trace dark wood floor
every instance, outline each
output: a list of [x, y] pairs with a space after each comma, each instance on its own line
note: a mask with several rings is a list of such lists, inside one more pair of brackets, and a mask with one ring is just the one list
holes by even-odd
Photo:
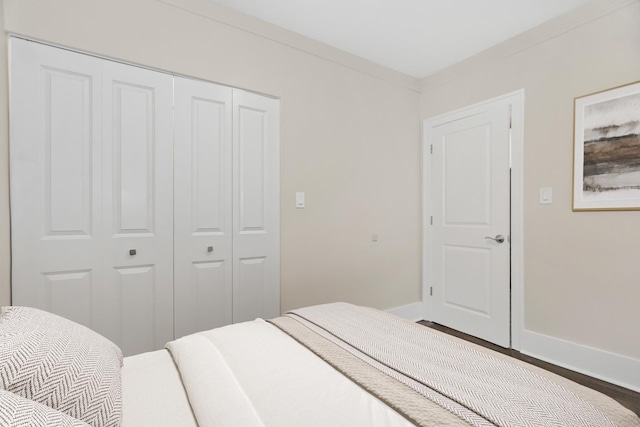
[[640, 416], [640, 393], [582, 374], [563, 368], [523, 354], [515, 350], [503, 348], [488, 342], [435, 323], [427, 321], [421, 321], [417, 323], [449, 334], [466, 340], [482, 346], [524, 361], [562, 376], [582, 385], [596, 390], [611, 397]]

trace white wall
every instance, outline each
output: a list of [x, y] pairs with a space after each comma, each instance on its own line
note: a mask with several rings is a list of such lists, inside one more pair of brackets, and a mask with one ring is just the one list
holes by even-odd
[[[281, 97], [281, 290], [282, 310], [339, 299], [383, 309], [420, 301], [420, 133], [418, 81], [408, 77], [202, 0], [173, 0], [174, 5], [154, 0], [4, 0], [6, 31], [101, 55]], [[6, 144], [0, 134], [0, 177], [6, 175]], [[295, 210], [295, 191], [306, 191], [307, 209]], [[2, 295], [8, 290], [8, 272], [0, 267]], [[7, 197], [0, 180], [0, 209], [6, 205]], [[8, 245], [7, 236], [0, 231], [0, 250]], [[0, 104], [6, 104], [6, 95], [0, 87]], [[370, 241], [373, 233], [380, 235], [377, 244]], [[6, 120], [6, 112], [0, 111], [0, 120]]]
[[[520, 89], [525, 88], [524, 201], [525, 265], [524, 328], [540, 337], [547, 337], [637, 360], [634, 366], [640, 367], [640, 308], [640, 212], [572, 212], [573, 100], [577, 97], [640, 80], [640, 2], [631, 0], [598, 0], [568, 16], [558, 19], [506, 42], [479, 55], [423, 80], [421, 99], [421, 118], [427, 118]], [[541, 205], [537, 202], [540, 187], [553, 187], [553, 205]], [[636, 387], [640, 387], [640, 376], [635, 374]]]

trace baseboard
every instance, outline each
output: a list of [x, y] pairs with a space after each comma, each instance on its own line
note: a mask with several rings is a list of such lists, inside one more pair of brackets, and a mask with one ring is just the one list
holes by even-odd
[[423, 306], [423, 302], [420, 301], [406, 305], [385, 310], [390, 313], [408, 320], [415, 321], [424, 320]]
[[640, 393], [640, 360], [578, 344], [530, 331], [524, 330], [521, 335], [521, 347], [520, 352], [530, 356], [583, 374], [609, 382]]

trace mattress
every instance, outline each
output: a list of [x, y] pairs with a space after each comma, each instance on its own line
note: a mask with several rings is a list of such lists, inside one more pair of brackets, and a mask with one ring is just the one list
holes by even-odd
[[[404, 427], [414, 425], [440, 427], [528, 425], [555, 425], [640, 427], [640, 419], [609, 397], [548, 372], [489, 350], [375, 310], [346, 305], [330, 305], [318, 308], [304, 309], [270, 321], [258, 320], [223, 327], [190, 335], [169, 343], [165, 350], [125, 358], [122, 376], [123, 388], [124, 426], [269, 426], [276, 427], [299, 426], [372, 426]], [[550, 407], [558, 407], [560, 415], [554, 413], [555, 409], [524, 408], [518, 398], [502, 391], [514, 390], [509, 378], [516, 373], [525, 392], [515, 391], [527, 398], [535, 395], [540, 384], [555, 393], [541, 402]], [[434, 341], [441, 341], [447, 345], [426, 348], [419, 336], [425, 331]], [[466, 393], [488, 400], [494, 409], [478, 408]], [[443, 376], [431, 366], [452, 365], [452, 373]], [[437, 372], [434, 376], [443, 378], [433, 383], [421, 378], [422, 372]], [[504, 414], [523, 417], [522, 422], [505, 422]], [[514, 408], [496, 407], [511, 400], [516, 404]], [[485, 380], [475, 374], [487, 369], [489, 377]], [[377, 350], [392, 354], [392, 360], [386, 365], [385, 356]], [[341, 342], [343, 330], [348, 331], [352, 338]], [[410, 357], [411, 347], [417, 343], [420, 351]], [[484, 380], [491, 390], [482, 390]], [[560, 421], [567, 415], [571, 424]], [[463, 363], [448, 363], [454, 360], [467, 361]]]

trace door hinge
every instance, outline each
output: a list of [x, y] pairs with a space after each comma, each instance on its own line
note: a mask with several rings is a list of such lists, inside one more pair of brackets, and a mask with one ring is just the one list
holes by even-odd
[[512, 105], [509, 105], [509, 129], [512, 129], [512, 114], [513, 116], [512, 109]]
[[433, 154], [433, 144], [431, 144], [430, 147], [430, 153]]
[[433, 216], [430, 216], [430, 225], [433, 225]]
[[433, 296], [433, 287], [430, 287], [430, 296]]

